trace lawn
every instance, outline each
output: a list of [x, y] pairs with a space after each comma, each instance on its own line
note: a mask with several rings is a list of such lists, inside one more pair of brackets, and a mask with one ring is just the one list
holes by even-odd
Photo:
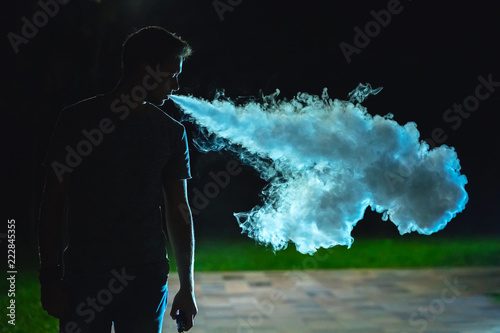
[[[220, 240], [201, 240], [197, 242], [195, 271], [271, 270], [368, 268], [408, 268], [431, 267], [484, 266], [500, 266], [500, 237], [444, 238], [431, 236], [405, 236], [392, 239], [374, 239], [357, 237], [351, 248], [341, 247], [320, 250], [314, 255], [301, 255], [292, 244], [285, 250], [274, 253], [270, 248], [260, 245], [245, 237], [241, 237], [238, 241]], [[36, 254], [29, 253], [26, 261], [18, 264], [19, 268], [16, 280], [16, 326], [8, 325], [5, 316], [0, 322], [0, 332], [24, 333], [57, 332], [57, 320], [47, 315], [41, 308], [39, 300], [39, 287], [36, 271]], [[0, 295], [0, 307], [5, 310], [8, 300], [6, 291]], [[2, 278], [2, 290], [7, 291], [6, 280]], [[175, 270], [175, 263], [172, 259], [172, 270]]]
[[[442, 237], [415, 235], [406, 235], [398, 238], [384, 239], [356, 238], [350, 249], [344, 246], [338, 246], [328, 249], [320, 249], [313, 255], [302, 254], [296, 251], [295, 247], [292, 243], [287, 249], [275, 252], [269, 247], [255, 244], [253, 240], [244, 238], [235, 242], [224, 240], [202, 240], [197, 243], [195, 271], [264, 270], [319, 269], [368, 268], [397, 268], [430, 267], [487, 266], [500, 266], [500, 237]], [[174, 268], [176, 263], [171, 263]]]

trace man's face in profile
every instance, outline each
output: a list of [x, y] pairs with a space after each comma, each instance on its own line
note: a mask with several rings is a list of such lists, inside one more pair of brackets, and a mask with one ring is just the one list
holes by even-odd
[[148, 95], [147, 100], [151, 103], [161, 106], [168, 97], [171, 94], [178, 90], [179, 90], [179, 85], [178, 78], [182, 71], [183, 59], [176, 58], [176, 59], [167, 61], [160, 65], [159, 67], [161, 74], [160, 74], [162, 78], [157, 87], [149, 92]]

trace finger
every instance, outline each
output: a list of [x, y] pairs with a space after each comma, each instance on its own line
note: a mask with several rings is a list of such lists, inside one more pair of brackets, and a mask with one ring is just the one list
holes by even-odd
[[173, 307], [172, 308], [170, 312], [170, 317], [174, 320], [176, 320], [177, 315], [178, 311], [178, 310]]
[[194, 325], [194, 316], [192, 315], [188, 316], [185, 317], [190, 318], [185, 321], [185, 331], [187, 331], [193, 327]]
[[187, 330], [191, 329], [194, 325], [194, 316], [190, 316], [190, 320], [188, 320], [186, 329]]

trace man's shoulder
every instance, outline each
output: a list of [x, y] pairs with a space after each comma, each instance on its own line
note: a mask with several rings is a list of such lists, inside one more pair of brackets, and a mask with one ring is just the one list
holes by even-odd
[[63, 114], [74, 114], [82, 111], [83, 110], [87, 110], [92, 106], [96, 106], [101, 100], [100, 95], [90, 97], [69, 105], [65, 107], [62, 111]]

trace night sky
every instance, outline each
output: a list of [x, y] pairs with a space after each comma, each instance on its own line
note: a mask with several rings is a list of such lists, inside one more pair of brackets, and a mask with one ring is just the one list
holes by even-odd
[[[41, 164], [57, 116], [61, 109], [82, 99], [110, 91], [120, 78], [120, 47], [126, 35], [143, 26], [160, 25], [180, 35], [192, 45], [195, 54], [184, 64], [180, 93], [211, 99], [218, 89], [224, 89], [227, 97], [256, 96], [281, 90], [280, 97], [289, 99], [301, 92], [320, 95], [325, 86], [332, 98], [347, 99], [347, 94], [361, 82], [384, 88], [378, 95], [370, 97], [363, 103], [371, 114], [392, 114], [398, 123], [416, 122], [422, 139], [433, 139], [455, 148], [469, 182], [466, 186], [470, 198], [465, 211], [457, 216], [440, 234], [500, 233], [498, 220], [499, 182], [500, 70], [498, 11], [490, 1], [292, 1], [235, 0], [205, 1], [196, 0], [158, 1], [74, 1], [63, 5], [24, 43], [19, 44], [17, 54], [7, 36], [11, 32], [21, 36], [26, 20], [33, 23], [33, 16], [42, 9], [37, 1], [10, 1], [2, 11], [3, 37], [2, 52], [7, 59], [3, 79], [3, 100], [7, 102], [2, 117], [3, 148], [7, 155], [2, 164], [4, 180], [3, 219], [15, 218], [19, 237], [32, 236], [42, 189], [44, 171]], [[231, 184], [195, 216], [195, 227], [199, 236], [238, 235], [239, 229], [232, 215], [234, 211], [247, 211], [259, 202], [259, 193], [265, 184], [251, 167], [243, 167], [243, 172], [231, 179]], [[191, 200], [196, 188], [201, 189], [209, 181], [208, 172], [223, 170], [229, 160], [237, 158], [229, 153], [200, 153], [191, 145], [193, 177], [189, 182]], [[396, 226], [381, 220], [378, 214], [367, 212], [366, 220], [356, 225], [355, 234], [397, 235]], [[178, 119], [182, 115], [168, 102], [163, 109]], [[189, 123], [185, 123], [190, 139], [196, 135], [198, 129]], [[472, 111], [453, 112], [454, 105], [465, 104]], [[356, 50], [346, 57], [340, 45], [348, 45]], [[393, 10], [382, 26], [375, 18]], [[491, 85], [479, 89], [482, 97], [478, 99], [478, 86], [489, 80]], [[367, 32], [369, 36], [364, 41], [357, 31]]]

